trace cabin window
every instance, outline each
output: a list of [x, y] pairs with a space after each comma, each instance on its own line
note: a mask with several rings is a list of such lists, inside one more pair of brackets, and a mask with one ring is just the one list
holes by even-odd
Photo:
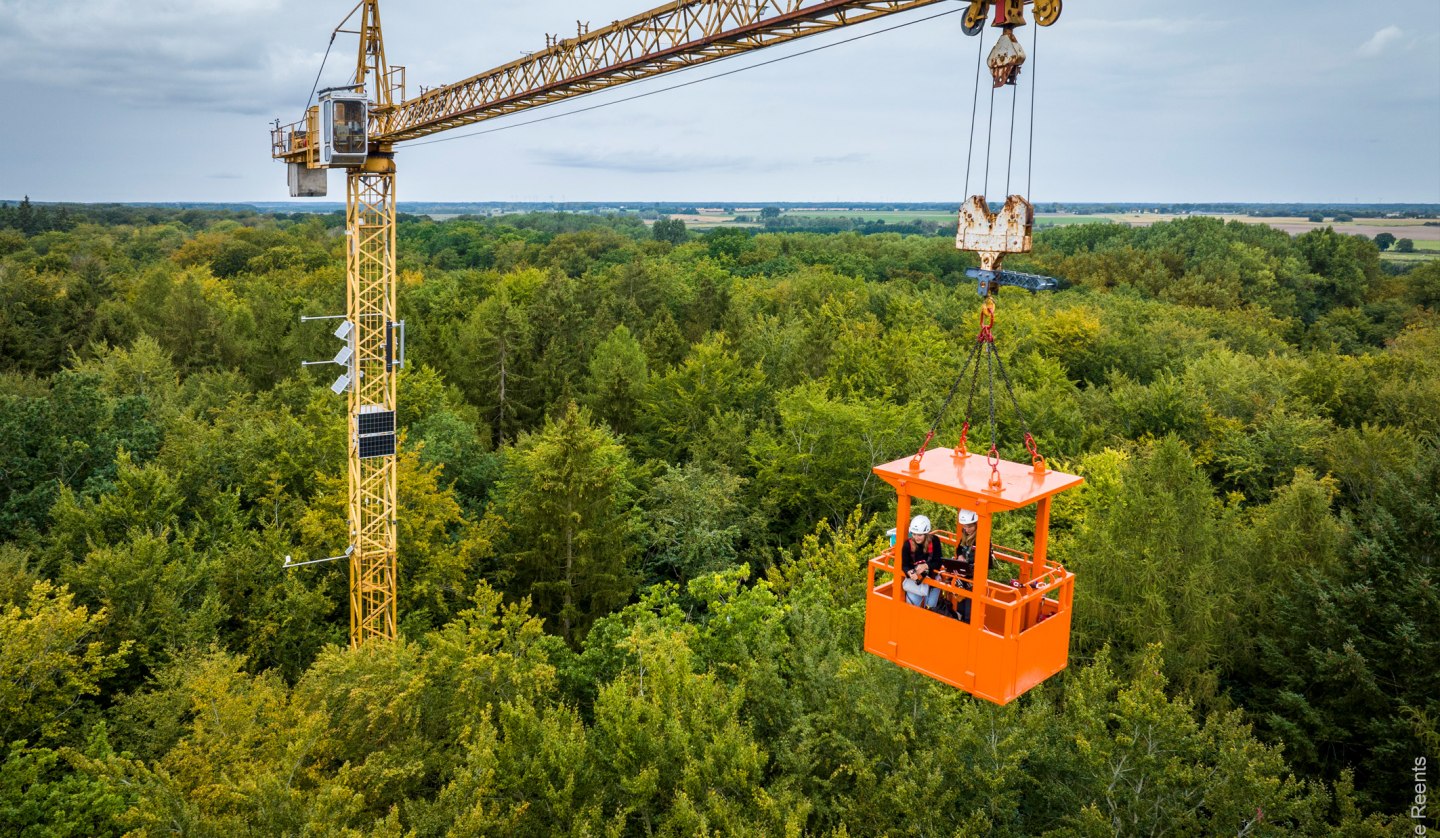
[[337, 154], [362, 154], [366, 152], [367, 136], [367, 122], [366, 103], [358, 100], [337, 100], [333, 102], [334, 111], [333, 134], [333, 151]]

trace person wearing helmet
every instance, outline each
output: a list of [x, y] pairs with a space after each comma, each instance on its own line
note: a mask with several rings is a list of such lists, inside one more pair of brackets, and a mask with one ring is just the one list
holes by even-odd
[[[956, 559], [962, 563], [961, 578], [957, 585], [966, 590], [973, 590], [972, 583], [966, 579], [973, 580], [974, 562], [978, 524], [978, 514], [971, 510], [959, 509], [957, 517], [957, 532]], [[959, 618], [967, 624], [970, 620], [972, 602], [968, 597], [961, 597], [957, 609]]]
[[905, 575], [902, 585], [908, 603], [934, 610], [938, 607], [941, 590], [927, 583], [932, 567], [938, 567], [943, 554], [941, 542], [933, 535], [931, 523], [927, 516], [919, 515], [911, 519], [908, 537], [902, 547], [902, 569]]
[[957, 516], [957, 546], [956, 559], [973, 562], [978, 528], [978, 515], [973, 511], [966, 509], [959, 509]]

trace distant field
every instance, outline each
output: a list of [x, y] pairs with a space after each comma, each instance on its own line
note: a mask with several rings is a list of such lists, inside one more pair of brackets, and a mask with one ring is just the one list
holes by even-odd
[[[889, 223], [903, 223], [921, 221], [945, 224], [955, 224], [958, 211], [907, 211], [818, 209], [787, 211], [782, 215], [787, 218], [823, 220], [852, 219], [868, 222], [881, 221]], [[689, 228], [704, 228], [722, 225], [750, 226], [743, 222], [734, 222], [735, 216], [745, 216], [756, 220], [749, 224], [758, 224], [758, 213], [752, 212], [737, 213], [732, 214], [706, 213], [695, 215], [675, 215], [671, 217], [684, 221]], [[1050, 226], [1108, 222], [1116, 220], [1108, 215], [1039, 214], [1036, 219], [1037, 225]]]
[[[1339, 234], [1360, 235], [1372, 238], [1380, 232], [1389, 232], [1399, 238], [1410, 238], [1415, 241], [1418, 249], [1422, 240], [1440, 241], [1440, 226], [1425, 226], [1425, 219], [1359, 219], [1349, 222], [1313, 222], [1293, 217], [1258, 217], [1234, 215], [1212, 216], [1223, 220], [1265, 224], [1293, 235], [1301, 234], [1317, 228], [1333, 227]], [[1109, 216], [1115, 220], [1134, 226], [1148, 226], [1155, 223], [1174, 220], [1183, 216], [1145, 213], [1141, 214], [1125, 214]]]
[[1381, 252], [1380, 257], [1386, 261], [1408, 263], [1440, 260], [1440, 240], [1427, 240], [1412, 237], [1415, 248], [1414, 252], [1406, 253], [1396, 252], [1393, 247], [1389, 250]]
[[[903, 222], [914, 221], [927, 221], [939, 223], [956, 223], [958, 210], [954, 211], [902, 211], [852, 210], [809, 210], [786, 212], [786, 217], [799, 218], [845, 218], [869, 221]], [[1111, 217], [1098, 215], [1038, 214], [1036, 220], [1037, 225], [1056, 226], [1090, 223], [1099, 223], [1111, 221]]]
[[956, 218], [956, 212], [934, 211], [892, 211], [870, 210], [840, 210], [811, 210], [787, 211], [783, 215], [793, 218], [814, 218], [818, 219], [837, 218], [857, 219], [866, 221], [906, 222], [915, 221], [949, 222]]
[[1117, 219], [1108, 215], [1043, 214], [1036, 215], [1036, 226], [1068, 226], [1080, 224], [1107, 223], [1113, 223]]
[[[1364, 218], [1348, 222], [1325, 221], [1317, 223], [1294, 217], [1258, 217], [1238, 215], [1208, 215], [1223, 220], [1267, 225], [1296, 236], [1317, 228], [1333, 227], [1339, 233], [1372, 238], [1380, 232], [1389, 232], [1397, 238], [1411, 238], [1417, 251], [1413, 254], [1384, 253], [1384, 257], [1398, 261], [1415, 261], [1440, 257], [1440, 226], [1426, 226], [1426, 219]], [[920, 221], [952, 226], [956, 221], [956, 211], [808, 209], [784, 211], [783, 217], [794, 219], [826, 220], [851, 219], [868, 222], [881, 221], [898, 224]], [[1044, 214], [1036, 215], [1036, 228], [1101, 223], [1116, 223], [1139, 227], [1192, 216], [1156, 213], [1065, 214]], [[715, 212], [670, 216], [682, 220], [690, 229], [708, 230], [719, 226], [753, 228], [763, 227], [756, 209], [733, 213]], [[746, 217], [748, 221], [736, 222], [736, 216]]]

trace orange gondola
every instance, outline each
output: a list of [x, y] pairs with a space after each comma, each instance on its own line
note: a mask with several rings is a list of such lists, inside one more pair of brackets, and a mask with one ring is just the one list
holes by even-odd
[[[908, 602], [902, 587], [904, 537], [895, 540], [892, 549], [868, 562], [865, 650], [997, 704], [1005, 704], [1067, 666], [1075, 575], [1047, 557], [1052, 496], [1084, 483], [1080, 477], [1049, 469], [1028, 429], [994, 341], [995, 304], [992, 292], [997, 284], [1054, 285], [1049, 277], [980, 271], [980, 291], [985, 298], [975, 343], [917, 454], [875, 467], [874, 472], [898, 492], [896, 533], [910, 532], [912, 499], [927, 501], [974, 513], [976, 528], [971, 561], [936, 570], [925, 581], [925, 597], [938, 588], [950, 607], [935, 610]], [[998, 448], [995, 402], [997, 372], [1012, 405], [1032, 460], [1029, 466], [1001, 459]], [[1034, 505], [1035, 527], [1031, 553], [992, 544], [992, 516]], [[963, 380], [971, 381], [960, 438], [955, 448], [926, 450]], [[986, 369], [991, 443], [984, 456], [969, 451], [970, 418], [982, 368]], [[1015, 565], [1015, 579], [1004, 582], [990, 579], [990, 570], [1004, 563]], [[955, 533], [939, 533], [940, 541], [953, 549], [958, 542]]]
[[[912, 498], [976, 512], [978, 520], [975, 554], [1017, 566], [1018, 575], [1012, 584], [990, 581], [988, 561], [974, 561], [972, 581], [943, 572], [930, 581], [955, 605], [971, 599], [969, 623], [908, 603], [898, 587], [903, 536], [892, 549], [869, 561], [864, 645], [867, 651], [998, 704], [1005, 704], [1067, 666], [1075, 574], [1047, 558], [1051, 497], [1081, 484], [1083, 478], [1047, 469], [1041, 460], [1030, 466], [953, 449], [938, 448], [876, 467], [874, 472], [898, 491], [897, 533], [909, 531]], [[1032, 553], [991, 545], [992, 514], [1035, 506], [1035, 527]], [[955, 545], [955, 534], [940, 533], [943, 543]]]

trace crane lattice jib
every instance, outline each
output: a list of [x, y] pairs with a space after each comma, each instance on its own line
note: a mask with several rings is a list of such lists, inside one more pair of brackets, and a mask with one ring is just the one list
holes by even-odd
[[[379, 145], [391, 145], [657, 75], [933, 4], [939, 0], [691, 0], [671, 3], [578, 36], [557, 41], [538, 52], [464, 80], [422, 93], [390, 108], [378, 107], [372, 114], [369, 137]], [[276, 147], [275, 158], [302, 160], [304, 148]]]
[[388, 114], [377, 114], [373, 135], [381, 142], [400, 142], [639, 79], [935, 3], [940, 0], [767, 0], [695, 0], [672, 3], [574, 38], [562, 40], [530, 56], [408, 100]]

